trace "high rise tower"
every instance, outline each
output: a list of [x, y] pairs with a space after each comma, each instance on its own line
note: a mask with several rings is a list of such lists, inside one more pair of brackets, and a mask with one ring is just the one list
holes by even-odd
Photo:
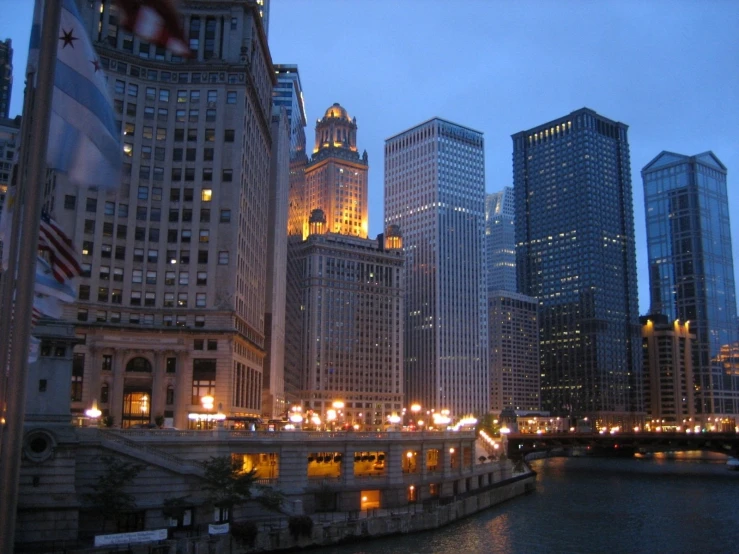
[[107, 75], [122, 134], [124, 162], [120, 188], [112, 192], [68, 186], [63, 175], [54, 178], [53, 197], [47, 207], [82, 249], [84, 274], [79, 280], [78, 302], [64, 314], [75, 323], [80, 342], [74, 353], [72, 411], [82, 413], [96, 399], [104, 413], [125, 427], [162, 416], [177, 427], [212, 425], [217, 410], [229, 416], [261, 416], [265, 348], [266, 276], [270, 177], [273, 68], [256, 1], [208, 2], [180, 2], [185, 29], [189, 31], [192, 58], [185, 61], [126, 32], [119, 24], [121, 15], [115, 4], [107, 1], [99, 11], [89, 2], [79, 2], [80, 11], [100, 56], [100, 65]]
[[505, 186], [502, 191], [486, 195], [485, 202], [485, 223], [487, 266], [487, 286], [489, 291], [502, 290], [517, 292], [516, 273], [514, 210], [514, 202], [513, 189]]
[[388, 139], [385, 144], [385, 225], [398, 225], [402, 229], [406, 262], [405, 342], [406, 399], [408, 403], [420, 402], [425, 409], [450, 409], [456, 415], [488, 412], [489, 393], [486, 285], [484, 276], [485, 226], [484, 217], [485, 195], [483, 138], [480, 132], [435, 117]]
[[289, 244], [288, 280], [288, 349], [298, 338], [301, 351], [296, 355], [285, 353], [289, 363], [299, 363], [301, 388], [297, 393], [306, 412], [311, 411], [324, 420], [335, 410], [338, 423], [381, 430], [389, 416], [401, 414], [403, 399], [403, 266], [402, 241], [398, 227], [388, 228], [388, 232], [375, 240], [367, 239], [367, 153], [359, 158], [356, 145], [356, 123], [339, 104], [333, 104], [316, 124], [316, 143], [313, 156], [306, 167], [304, 205], [309, 211], [301, 224], [306, 238], [291, 236]]
[[650, 284], [651, 313], [666, 315], [670, 321], [689, 322], [691, 333], [696, 334], [693, 346], [693, 372], [695, 379], [696, 413], [705, 421], [712, 417], [736, 418], [739, 414], [739, 369], [736, 358], [726, 354], [738, 340], [736, 324], [737, 305], [732, 250], [726, 168], [712, 152], [691, 156], [662, 152], [642, 169], [644, 188]]
[[308, 235], [307, 223], [313, 209], [322, 209], [326, 217], [327, 231], [366, 238], [368, 233], [367, 173], [368, 169], [368, 160], [366, 150], [360, 159], [356, 144], [357, 120], [350, 118], [346, 110], [336, 102], [326, 110], [324, 117], [317, 121], [315, 132], [315, 144], [312, 157], [305, 170], [304, 208], [303, 215], [304, 224], [303, 237]]
[[603, 425], [627, 425], [630, 420], [630, 412], [642, 413], [640, 333], [638, 314], [634, 232], [627, 126], [607, 119], [584, 107], [561, 118], [513, 135], [513, 157], [517, 267], [519, 291], [539, 299], [542, 407], [554, 415], [595, 417]]
[[11, 38], [4, 41], [0, 42], [0, 119], [8, 119], [11, 99], [13, 75], [13, 68], [12, 64], [13, 52]]

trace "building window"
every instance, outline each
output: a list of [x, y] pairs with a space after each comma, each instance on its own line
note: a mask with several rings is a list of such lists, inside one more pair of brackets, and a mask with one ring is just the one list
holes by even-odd
[[79, 285], [78, 292], [78, 299], [81, 300], [89, 300], [90, 296], [90, 286], [88, 285]]
[[229, 209], [224, 209], [220, 211], [220, 220], [219, 218], [220, 223], [229, 223], [231, 220], [231, 210]]
[[107, 383], [103, 383], [101, 387], [100, 394], [100, 402], [103, 404], [107, 404], [109, 401], [109, 386]]
[[205, 317], [203, 316], [195, 316], [195, 324], [194, 322], [195, 327], [204, 327], [205, 325]]
[[226, 100], [227, 104], [236, 104], [237, 98], [237, 92], [235, 91], [227, 91], [227, 98]]
[[224, 132], [224, 142], [234, 142], [235, 136], [235, 130], [233, 129], [226, 129]]
[[70, 210], [74, 210], [76, 207], [76, 196], [74, 195], [65, 195], [64, 200], [64, 208]]
[[169, 373], [176, 373], [177, 364], [177, 360], [176, 357], [167, 357], [166, 360], [166, 372]]
[[218, 256], [218, 264], [221, 265], [228, 265], [229, 263], [229, 252], [227, 251], [219, 251]]
[[169, 385], [166, 390], [166, 405], [173, 405], [174, 403], [174, 389], [175, 388], [170, 385]]
[[206, 293], [196, 293], [196, 307], [205, 307], [206, 305]]
[[72, 375], [71, 398], [72, 402], [78, 402], [82, 401], [82, 395], [84, 372], [85, 358], [85, 354], [81, 353], [75, 353], [73, 356]]
[[193, 382], [191, 403], [197, 405], [201, 405], [201, 398], [208, 395], [212, 396], [215, 391], [216, 367], [216, 359], [193, 359]]
[[199, 271], [201, 272], [197, 272], [197, 279], [196, 284], [199, 286], [203, 286], [207, 284], [207, 272]]

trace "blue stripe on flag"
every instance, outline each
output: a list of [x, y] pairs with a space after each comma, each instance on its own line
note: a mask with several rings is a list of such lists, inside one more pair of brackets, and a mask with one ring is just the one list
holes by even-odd
[[119, 134], [114, 119], [113, 112], [107, 98], [97, 87], [94, 83], [62, 61], [58, 59], [56, 68], [55, 87], [72, 98], [93, 114], [103, 125], [110, 134], [115, 137]]

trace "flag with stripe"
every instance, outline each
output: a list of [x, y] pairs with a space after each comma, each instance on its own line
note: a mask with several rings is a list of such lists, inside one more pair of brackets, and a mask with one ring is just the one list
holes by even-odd
[[38, 247], [42, 251], [47, 252], [49, 256], [49, 261], [53, 275], [58, 282], [63, 283], [82, 274], [82, 269], [78, 255], [71, 240], [63, 231], [56, 221], [50, 218], [49, 214], [43, 211], [41, 218]]
[[[74, 0], [62, 0], [60, 28], [58, 34], [57, 53], [47, 158], [49, 167], [67, 174], [71, 183], [83, 186], [96, 186], [106, 190], [119, 187], [122, 155], [119, 131], [116, 124], [113, 106], [107, 87], [105, 75], [78, 11]], [[28, 71], [35, 72], [39, 54], [41, 26], [42, 0], [36, 0], [29, 52]]]
[[190, 57], [190, 52], [181, 23], [180, 15], [172, 0], [115, 0], [123, 13], [121, 22], [123, 27], [147, 41], [159, 46], [163, 46], [174, 54], [184, 57]]

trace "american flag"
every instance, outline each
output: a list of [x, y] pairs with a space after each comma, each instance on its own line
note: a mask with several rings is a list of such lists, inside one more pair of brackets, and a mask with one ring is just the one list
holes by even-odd
[[42, 251], [49, 253], [49, 260], [53, 275], [58, 282], [62, 283], [81, 274], [82, 270], [80, 262], [71, 239], [63, 232], [57, 222], [51, 219], [47, 212], [42, 212], [38, 248]]
[[190, 57], [190, 52], [181, 23], [181, 19], [173, 0], [115, 0], [123, 13], [122, 24], [125, 29], [132, 32], [147, 41], [166, 48], [176, 55]]

